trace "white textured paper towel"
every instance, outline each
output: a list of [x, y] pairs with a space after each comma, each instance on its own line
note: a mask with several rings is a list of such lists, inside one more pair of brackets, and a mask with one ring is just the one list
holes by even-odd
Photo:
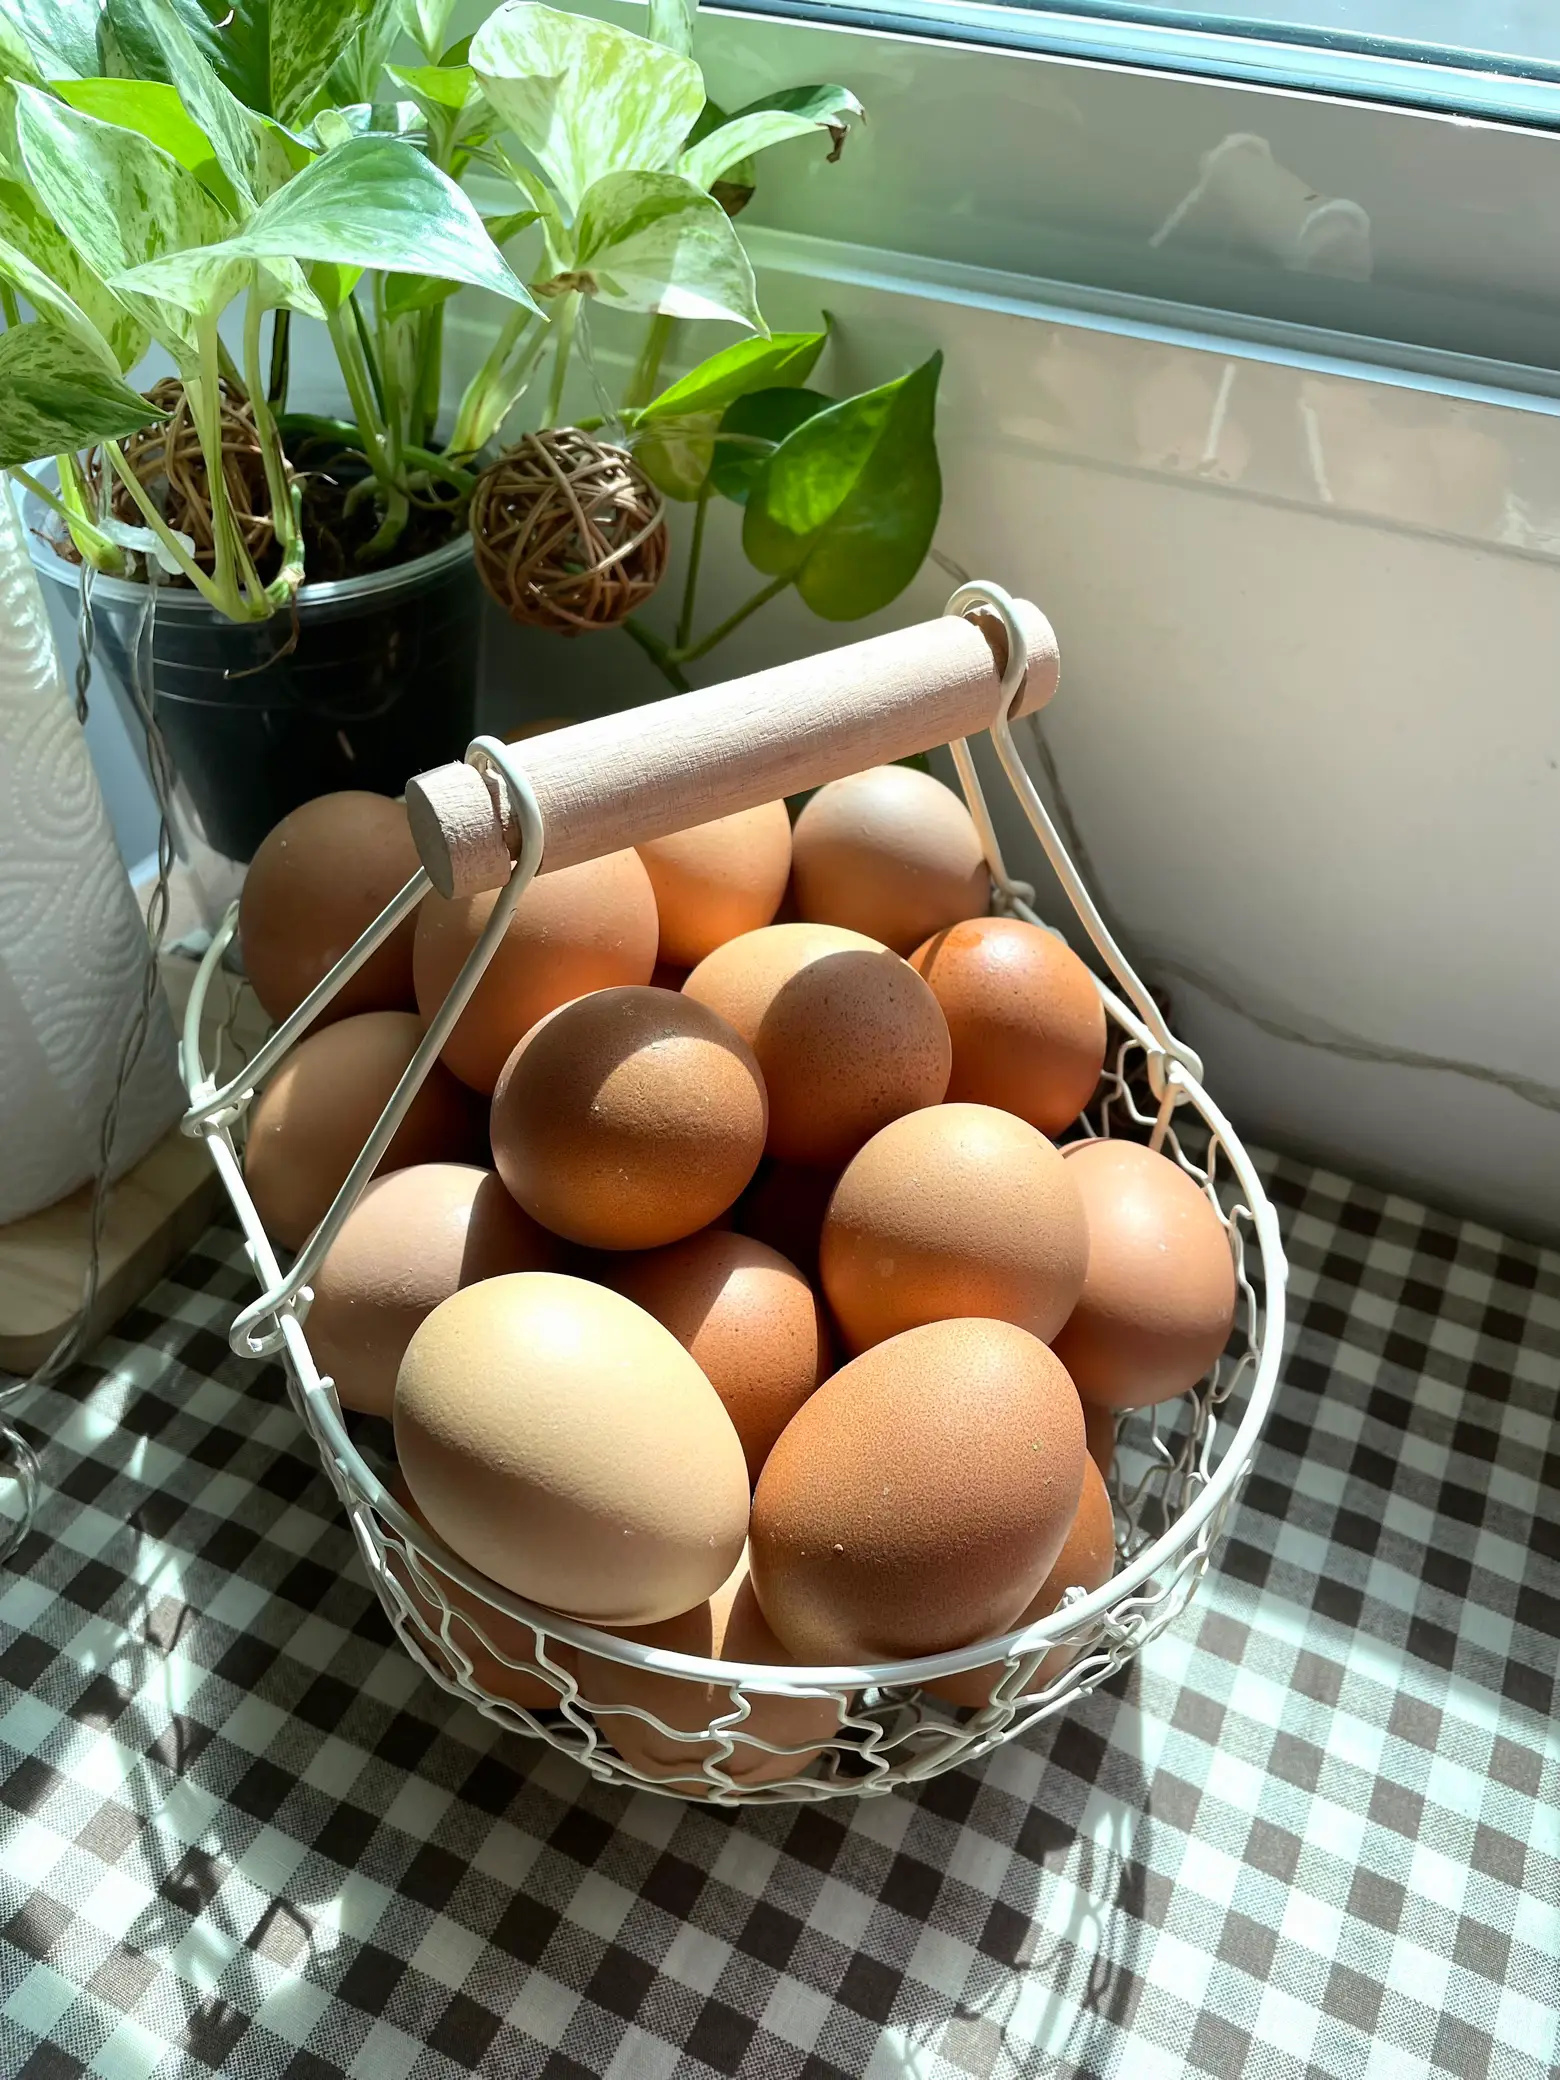
[[[116, 846], [72, 701], [67, 694], [37, 580], [8, 490], [0, 489], [0, 1223], [14, 1220], [65, 1195], [95, 1174], [104, 1114], [143, 981], [147, 951], [146, 933]], [[159, 991], [149, 1032], [122, 1104], [112, 1167], [117, 1174], [136, 1160], [179, 1115], [183, 1102], [167, 1005]]]

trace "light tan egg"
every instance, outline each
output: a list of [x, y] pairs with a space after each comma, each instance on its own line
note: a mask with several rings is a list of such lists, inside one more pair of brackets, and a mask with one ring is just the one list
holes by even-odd
[[770, 1105], [767, 1153], [783, 1162], [837, 1170], [883, 1125], [909, 1111], [940, 1102], [952, 1059], [945, 1021], [929, 988], [899, 956], [862, 935], [826, 925], [801, 923], [771, 926], [726, 943], [693, 969], [682, 993], [712, 1008], [751, 1045], [762, 1071]]
[[[320, 796], [291, 812], [263, 839], [247, 871], [240, 900], [239, 937], [247, 975], [264, 1010], [278, 1023], [294, 1010], [420, 867], [402, 804], [371, 792], [347, 791]], [[415, 922], [408, 917], [317, 1016], [316, 1027], [365, 1011], [413, 1009], [412, 946]]]
[[312, 1280], [314, 1298], [307, 1315], [307, 1337], [320, 1371], [333, 1377], [342, 1405], [367, 1414], [390, 1417], [397, 1371], [410, 1337], [432, 1309], [461, 1287], [505, 1272], [562, 1269], [562, 1245], [519, 1207], [493, 1171], [467, 1164], [429, 1162], [373, 1178]]
[[850, 1349], [860, 1351], [924, 1322], [973, 1315], [1003, 1318], [1048, 1342], [1066, 1322], [1083, 1287], [1090, 1246], [1082, 1200], [1066, 1161], [1045, 1137], [1025, 1122], [985, 1105], [949, 1104], [908, 1114], [879, 1131], [846, 1168], [831, 1200], [820, 1243], [820, 1276], [830, 1306]]
[[[474, 1089], [490, 1095], [507, 1058], [532, 1026], [549, 1012], [587, 992], [618, 985], [647, 983], [655, 966], [659, 928], [650, 880], [636, 852], [625, 850], [537, 877], [522, 895], [507, 930], [443, 1049], [445, 1066]], [[414, 951], [416, 1002], [426, 1022], [442, 1003], [492, 912], [495, 891], [449, 901], [430, 893], [419, 908]]]
[[752, 1579], [765, 1617], [798, 1662], [807, 1665], [897, 1660], [937, 1653], [1009, 1630], [1035, 1595], [1061, 1551], [1080, 1499], [1085, 1453], [1082, 1407], [1065, 1370], [1042, 1343], [1006, 1321], [980, 1319], [935, 1322], [881, 1343], [834, 1374], [801, 1408], [768, 1456], [754, 1499], [750, 1540]]
[[765, 1459], [785, 1425], [826, 1376], [831, 1364], [829, 1333], [823, 1312], [808, 1282], [794, 1264], [763, 1243], [730, 1231], [710, 1229], [664, 1248], [619, 1259], [611, 1268], [610, 1282], [674, 1334], [714, 1386], [742, 1441], [751, 1481], [756, 1481]]
[[598, 1250], [652, 1249], [695, 1232], [725, 1212], [752, 1177], [762, 1152], [767, 1118], [764, 1086], [751, 1050], [735, 1031], [707, 1007], [684, 995], [643, 986], [601, 990], [567, 1005], [538, 1023], [509, 1058], [494, 1093], [490, 1130], [496, 1167], [511, 1193], [534, 1219], [572, 1241]]
[[1054, 1343], [1084, 1398], [1115, 1410], [1147, 1406], [1181, 1394], [1202, 1379], [1224, 1349], [1233, 1321], [1237, 1289], [1229, 1239], [1203, 1192], [1175, 1163], [1140, 1144], [1114, 1139], [1079, 1142], [1068, 1147], [1066, 1167], [1082, 1196], [1090, 1237], [1088, 1270], [1076, 1307]]
[[[1040, 1591], [1007, 1630], [1035, 1624], [1052, 1615], [1070, 1587], [1080, 1587], [1089, 1594], [1103, 1587], [1114, 1571], [1116, 1558], [1113, 1508], [1100, 1471], [1091, 1457], [1085, 1462], [1082, 1491], [1077, 1511], [1060, 1553]], [[1004, 1674], [1004, 1664], [999, 1662], [925, 1684], [926, 1689], [959, 1707], [980, 1708], [991, 1702], [991, 1693]], [[1029, 1696], [1047, 1687], [1078, 1657], [1078, 1647], [1058, 1646], [1042, 1659], [1031, 1681], [1019, 1694]]]
[[[721, 1742], [677, 1736], [702, 1734], [716, 1718], [739, 1711], [741, 1700], [729, 1686], [636, 1669], [595, 1655], [581, 1654], [579, 1677], [582, 1692], [596, 1708], [597, 1726], [631, 1768], [688, 1794], [707, 1796], [714, 1786], [704, 1772], [707, 1758], [720, 1773], [741, 1786], [773, 1783], [800, 1775], [838, 1729], [838, 1708], [830, 1698], [748, 1694], [749, 1710], [734, 1733], [731, 1755], [720, 1760]], [[626, 1630], [623, 1636], [645, 1646], [711, 1659], [785, 1667], [792, 1659], [773, 1633], [757, 1603], [744, 1554], [726, 1581], [706, 1602], [659, 1624]], [[651, 1713], [672, 1731], [664, 1732], [623, 1707]], [[771, 1754], [769, 1747], [799, 1752]]]
[[793, 890], [800, 917], [864, 933], [906, 956], [933, 934], [964, 919], [983, 915], [990, 906], [990, 880], [978, 833], [962, 799], [930, 775], [908, 767], [889, 764], [820, 787], [800, 813], [793, 834]]
[[[244, 1159], [245, 1180], [268, 1235], [288, 1249], [297, 1250], [323, 1217], [366, 1142], [421, 1040], [422, 1026], [414, 1012], [365, 1012], [303, 1036], [272, 1075], [252, 1108]], [[481, 1114], [468, 1093], [435, 1061], [378, 1168], [381, 1173], [421, 1163], [469, 1161], [481, 1154]]]
[[741, 1442], [708, 1380], [670, 1332], [623, 1296], [577, 1277], [530, 1271], [487, 1280], [458, 1292], [433, 1311], [413, 1335], [399, 1373], [394, 1408], [396, 1454], [409, 1487], [441, 1539], [472, 1566], [528, 1599], [575, 1617], [614, 1626], [654, 1622], [691, 1608], [716, 1590], [738, 1561], [746, 1532], [750, 1494]]
[[636, 848], [652, 883], [660, 922], [660, 962], [688, 970], [725, 941], [770, 924], [785, 892], [791, 865], [791, 824], [784, 801], [775, 801], [645, 843]]
[[[564, 1685], [550, 1680], [544, 1669], [512, 1665], [538, 1662], [542, 1649], [535, 1630], [473, 1594], [419, 1555], [415, 1570], [394, 1546], [386, 1546], [385, 1566], [432, 1634], [417, 1628], [415, 1637], [423, 1652], [455, 1680], [471, 1680], [494, 1697], [530, 1709], [557, 1709]], [[388, 1483], [396, 1499], [425, 1532], [433, 1530], [398, 1470]], [[565, 1641], [549, 1640], [544, 1651], [553, 1665], [571, 1673], [576, 1665], [575, 1650]], [[448, 1619], [438, 1595], [450, 1607]], [[428, 1576], [437, 1577], [430, 1590]]]
[[1085, 964], [1053, 934], [1017, 918], [986, 917], [954, 925], [919, 946], [911, 962], [933, 990], [948, 1022], [953, 1053], [948, 1099], [990, 1105], [1011, 1112], [1048, 1135], [1057, 1135], [1073, 1121], [1092, 1097], [1103, 1066], [1107, 1041], [1105, 1016], [1099, 992]]

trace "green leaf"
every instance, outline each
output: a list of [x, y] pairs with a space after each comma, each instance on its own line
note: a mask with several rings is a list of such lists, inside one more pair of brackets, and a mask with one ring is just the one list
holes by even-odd
[[402, 0], [401, 15], [405, 27], [425, 56], [433, 60], [443, 49], [450, 21], [459, 0]]
[[101, 0], [0, 0], [0, 20], [8, 33], [4, 37], [5, 48], [14, 56], [24, 50], [31, 63], [24, 76], [31, 83], [88, 77], [101, 71], [98, 46], [98, 19]]
[[667, 495], [684, 502], [696, 498], [708, 477], [714, 452], [714, 436], [720, 420], [713, 412], [656, 421], [629, 436], [634, 458], [655, 485]]
[[170, 82], [195, 125], [205, 134], [238, 202], [237, 214], [246, 215], [257, 205], [260, 147], [249, 113], [218, 76], [197, 39], [170, 0], [135, 0], [159, 49]]
[[399, 40], [403, 29], [400, 0], [372, 0], [368, 12], [327, 75], [327, 91], [339, 105], [374, 104], [380, 100], [380, 84], [391, 51]]
[[693, 413], [717, 413], [749, 391], [801, 385], [811, 373], [828, 338], [828, 330], [812, 333], [787, 333], [739, 341], [713, 355], [673, 383], [644, 409], [641, 419]]
[[608, 305], [639, 311], [658, 311], [674, 317], [730, 320], [764, 333], [751, 266], [720, 204], [679, 176], [667, 173], [619, 172], [594, 183], [582, 201], [576, 227], [576, 270], [590, 278], [584, 286]]
[[321, 156], [266, 203], [243, 230], [200, 255], [180, 255], [138, 270], [121, 285], [150, 295], [185, 293], [191, 277], [185, 261], [214, 266], [230, 260], [299, 260], [436, 276], [486, 289], [533, 309], [534, 302], [497, 250], [473, 205], [457, 186], [404, 140], [370, 135], [352, 139]]
[[363, 274], [362, 268], [326, 262], [308, 264], [304, 271], [310, 288], [325, 311], [332, 315], [344, 305], [355, 289]]
[[649, 0], [649, 30], [651, 38], [679, 55], [687, 57], [692, 55], [694, 28], [697, 11], [697, 0]]
[[849, 620], [872, 612], [893, 601], [915, 574], [931, 544], [942, 497], [934, 433], [935, 405], [941, 353], [904, 377], [812, 416], [782, 443], [749, 492], [743, 531], [743, 548], [758, 571], [791, 576], [809, 607], [824, 620]]
[[[836, 126], [797, 112], [772, 108], [755, 110], [737, 116], [683, 151], [678, 170], [698, 185], [708, 189], [747, 158], [787, 139], [813, 134], [820, 127], [835, 131]], [[837, 133], [842, 142], [845, 132], [840, 126]], [[838, 145], [830, 156], [838, 157]]]
[[[733, 503], [745, 506], [753, 488], [767, 466], [771, 453], [802, 425], [833, 405], [834, 400], [819, 392], [800, 388], [778, 388], [752, 392], [735, 400], [720, 420], [711, 472], [713, 488]], [[748, 443], [761, 441], [773, 444], [769, 449]]]
[[688, 58], [606, 22], [561, 13], [530, 0], [506, 0], [472, 38], [470, 60], [494, 108], [534, 156], [572, 210], [583, 210], [586, 192], [612, 173], [669, 169], [704, 102], [700, 69]]
[[163, 148], [229, 208], [237, 199], [206, 135], [190, 117], [174, 87], [161, 80], [89, 79], [56, 82], [55, 93], [68, 105], [101, 121], [138, 132]]
[[355, 103], [319, 111], [305, 135], [322, 149], [329, 149], [355, 136], [399, 136], [419, 143], [426, 142], [428, 133], [427, 119], [417, 101], [408, 99], [391, 102]]
[[43, 319], [95, 346], [118, 372], [130, 368], [140, 359], [148, 344], [148, 332], [88, 267], [31, 192], [18, 183], [0, 179], [0, 270]]
[[0, 336], [0, 467], [22, 466], [36, 459], [89, 447], [101, 441], [123, 437], [165, 416], [112, 372], [77, 337], [39, 322], [5, 330]]
[[847, 88], [836, 84], [805, 84], [776, 90], [749, 103], [733, 112], [731, 119], [735, 123], [766, 112], [784, 113], [804, 118], [814, 127], [829, 130], [832, 139], [831, 162], [839, 158], [848, 134], [848, 120], [865, 121], [865, 111], [857, 96]]
[[480, 95], [480, 86], [470, 65], [446, 66], [431, 65], [423, 67], [388, 67], [389, 76], [408, 93], [430, 119], [436, 110], [459, 115]]
[[[288, 123], [309, 112], [335, 61], [372, 15], [379, 0], [205, 0], [172, 0], [177, 12], [222, 83], [252, 111]], [[128, 70], [139, 76], [165, 77], [160, 50], [141, 13], [141, 0], [107, 0], [106, 21]]]

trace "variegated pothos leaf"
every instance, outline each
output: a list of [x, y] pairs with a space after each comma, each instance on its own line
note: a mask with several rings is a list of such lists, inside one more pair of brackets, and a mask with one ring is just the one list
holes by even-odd
[[576, 226], [575, 268], [586, 280], [582, 285], [606, 303], [630, 310], [659, 312], [679, 318], [730, 320], [760, 333], [767, 331], [759, 311], [751, 265], [720, 203], [675, 173], [629, 171], [610, 174], [591, 187], [582, 201]]

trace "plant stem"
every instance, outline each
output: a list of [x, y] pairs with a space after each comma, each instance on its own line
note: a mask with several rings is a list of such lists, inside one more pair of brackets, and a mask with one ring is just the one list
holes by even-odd
[[562, 407], [566, 378], [581, 297], [579, 291], [570, 291], [564, 296], [558, 316], [553, 321], [552, 329], [556, 337], [554, 367], [547, 408], [543, 423], [546, 428], [557, 427]]
[[642, 409], [655, 394], [663, 356], [674, 335], [677, 320], [658, 312], [651, 318], [639, 359], [626, 387], [622, 400], [622, 408], [625, 412]]
[[382, 374], [377, 361], [366, 318], [355, 293], [346, 298], [346, 307], [350, 309], [361, 358], [366, 369], [382, 424], [388, 427], [389, 414]]
[[213, 527], [214, 566], [211, 578], [223, 612], [235, 622], [255, 617], [254, 608], [263, 606], [263, 589], [237, 529], [228, 497], [222, 448], [221, 393], [222, 364], [225, 354], [214, 316], [198, 324], [199, 374], [186, 379], [186, 389], [201, 448]]
[[124, 552], [106, 536], [79, 510], [75, 510], [49, 486], [20, 465], [12, 465], [8, 473], [63, 520], [78, 550], [106, 576], [125, 575], [126, 563]]
[[773, 579], [694, 645], [675, 648], [672, 654], [675, 662], [682, 664], [698, 660], [723, 641], [749, 617], [791, 584], [791, 574], [784, 574]]
[[193, 559], [180, 541], [173, 535], [139, 480], [126, 463], [117, 441], [106, 441], [103, 450], [115, 472], [136, 505], [148, 527], [164, 544], [182, 573], [214, 609], [230, 618], [227, 602], [220, 596], [212, 579]]
[[327, 324], [355, 416], [362, 447], [375, 477], [388, 491], [392, 483], [384, 455], [382, 427], [357, 332], [345, 315], [343, 306], [328, 316]]
[[15, 293], [9, 281], [0, 281], [0, 308], [3, 312], [7, 328], [14, 328], [20, 324], [19, 307]]
[[443, 456], [422, 446], [409, 444], [404, 450], [404, 459], [445, 482], [468, 497], [475, 490], [477, 473], [451, 463]]
[[667, 645], [649, 629], [630, 615], [621, 624], [624, 632], [648, 656], [676, 692], [685, 693], [692, 690], [690, 683], [682, 672]]
[[268, 403], [276, 413], [285, 411], [287, 392], [290, 380], [291, 310], [279, 306], [273, 313], [269, 378], [265, 395]]
[[682, 601], [673, 643], [681, 650], [691, 641], [697, 587], [711, 487], [707, 475], [699, 490], [693, 519], [688, 566]]
[[[463, 393], [446, 453], [471, 456], [484, 448], [523, 389], [546, 344], [548, 327], [528, 310], [518, 306], [509, 317]], [[533, 322], [536, 330], [520, 352], [515, 351]]]
[[281, 599], [290, 598], [304, 578], [304, 548], [301, 530], [301, 492], [289, 483], [280, 438], [265, 385], [261, 383], [260, 342], [263, 311], [258, 289], [258, 268], [246, 302], [243, 340], [246, 378], [249, 384], [251, 409], [262, 450], [273, 528], [282, 553], [282, 569], [267, 591], [268, 597], [282, 583]]

